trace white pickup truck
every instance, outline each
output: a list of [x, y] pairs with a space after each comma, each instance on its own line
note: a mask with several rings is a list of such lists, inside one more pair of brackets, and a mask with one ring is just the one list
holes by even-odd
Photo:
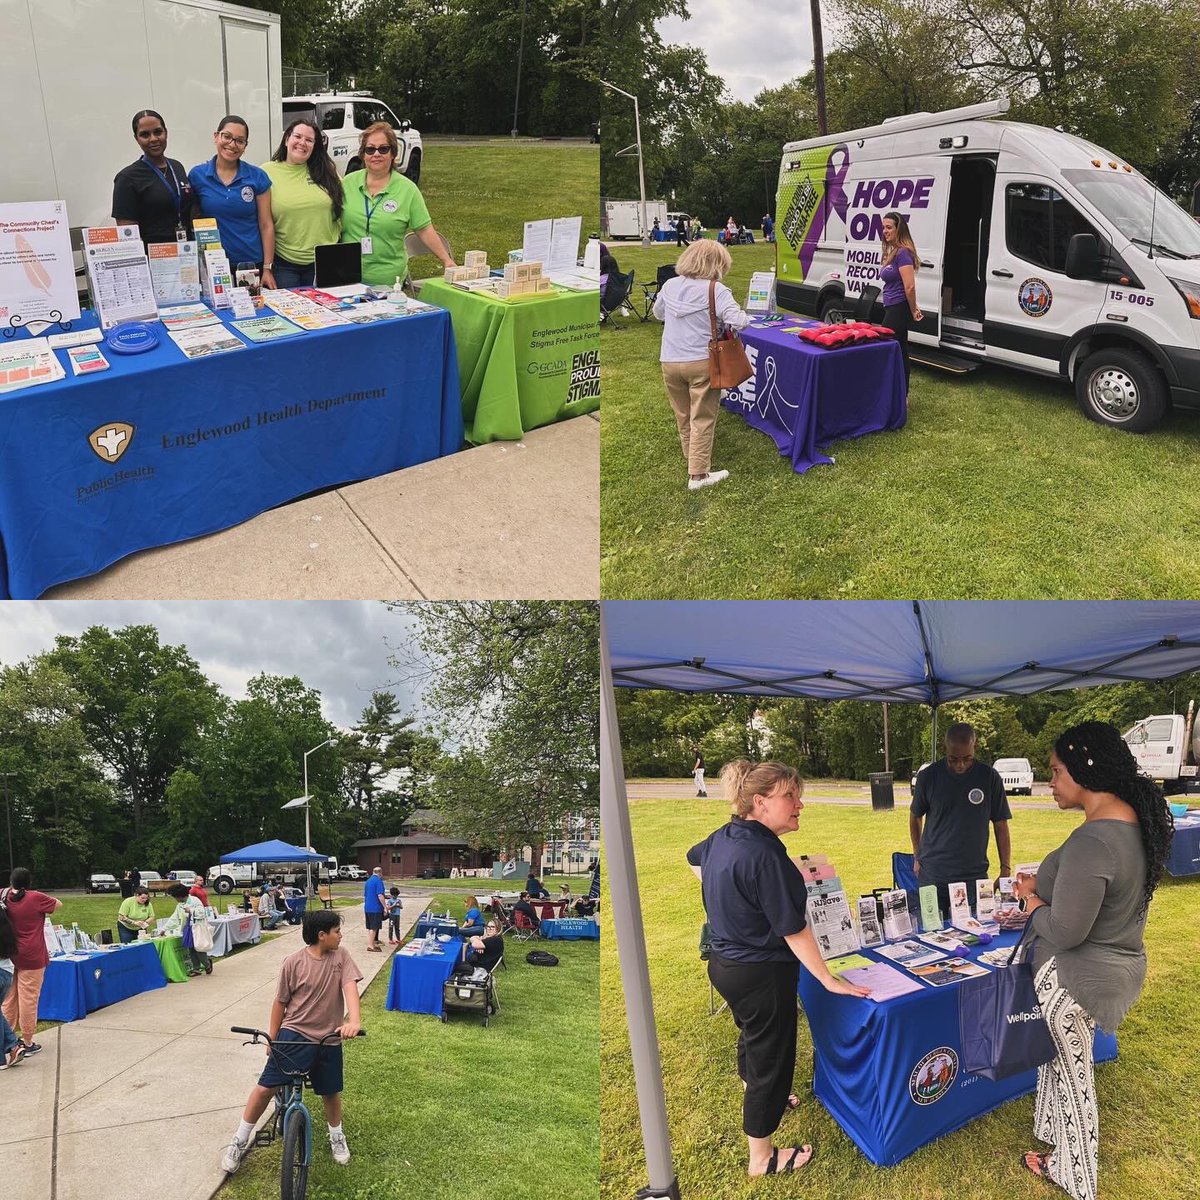
[[1194, 700], [1189, 703], [1187, 715], [1173, 714], [1151, 715], [1135, 723], [1123, 736], [1142, 772], [1153, 779], [1161, 781], [1166, 792], [1171, 793], [1184, 791], [1188, 780], [1197, 778], [1197, 733], [1194, 726]]
[[1025, 758], [1000, 758], [993, 763], [993, 767], [1001, 777], [1006, 793], [1015, 794], [1031, 795], [1034, 778], [1030, 761]]

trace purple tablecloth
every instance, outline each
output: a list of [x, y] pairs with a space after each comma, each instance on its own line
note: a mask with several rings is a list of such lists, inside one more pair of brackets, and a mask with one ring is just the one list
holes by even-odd
[[756, 374], [742, 386], [725, 392], [721, 404], [770, 436], [796, 472], [803, 473], [813, 466], [834, 461], [819, 449], [836, 440], [903, 427], [906, 421], [906, 399], [902, 355], [898, 344], [890, 340], [834, 349], [816, 347], [783, 330], [818, 324], [804, 318], [789, 318], [783, 325], [771, 326], [751, 325], [741, 333]]

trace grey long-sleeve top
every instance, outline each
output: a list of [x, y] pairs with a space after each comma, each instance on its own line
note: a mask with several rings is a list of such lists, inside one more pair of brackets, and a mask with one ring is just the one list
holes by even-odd
[[1086, 822], [1075, 829], [1065, 842], [1043, 859], [1037, 877], [1037, 895], [1049, 904], [1034, 911], [1029, 921], [1037, 938], [1034, 949], [1034, 970], [1039, 970], [1052, 955], [1056, 958], [1059, 982], [1106, 1031], [1113, 1032], [1139, 994], [1147, 971], [1143, 937], [1145, 918], [1139, 915], [1144, 887], [1146, 865], [1139, 824], [1106, 819]]

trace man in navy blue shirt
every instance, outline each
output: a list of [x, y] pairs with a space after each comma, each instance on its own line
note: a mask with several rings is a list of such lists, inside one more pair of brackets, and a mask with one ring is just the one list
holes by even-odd
[[366, 927], [368, 931], [368, 952], [383, 952], [378, 940], [384, 917], [384, 907], [383, 898], [385, 890], [381, 867], [375, 867], [364, 887], [364, 902]]

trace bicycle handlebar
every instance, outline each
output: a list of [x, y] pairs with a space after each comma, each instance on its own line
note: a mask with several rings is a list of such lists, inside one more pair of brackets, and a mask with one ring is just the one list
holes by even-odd
[[[250, 1035], [253, 1041], [257, 1042], [260, 1038], [266, 1041], [270, 1046], [274, 1041], [266, 1031], [245, 1027], [231, 1027], [231, 1032]], [[307, 1044], [323, 1045], [332, 1038], [342, 1036], [336, 1030], [316, 1042], [311, 1042]], [[360, 1037], [366, 1037], [366, 1031], [361, 1028], [355, 1036]]]

